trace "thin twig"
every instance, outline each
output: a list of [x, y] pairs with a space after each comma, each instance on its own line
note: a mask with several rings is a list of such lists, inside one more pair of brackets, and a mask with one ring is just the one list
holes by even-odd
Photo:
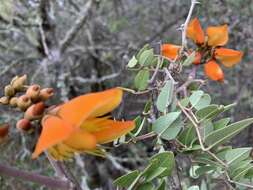
[[182, 38], [182, 49], [187, 46], [186, 34], [187, 28], [191, 18], [193, 11], [193, 10], [195, 6], [198, 2], [195, 0], [191, 0], [191, 6], [184, 24], [183, 23]]

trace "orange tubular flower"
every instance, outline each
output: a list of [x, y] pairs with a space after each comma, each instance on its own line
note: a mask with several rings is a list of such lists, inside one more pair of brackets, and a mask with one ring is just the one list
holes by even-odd
[[221, 48], [216, 48], [214, 53], [214, 57], [221, 62], [224, 66], [229, 67], [231, 67], [235, 65], [236, 64], [241, 61], [243, 54], [241, 51], [231, 50], [233, 49]]
[[221, 81], [221, 83], [224, 79], [224, 74], [221, 68], [214, 60], [211, 60], [207, 62], [204, 66], [204, 71], [207, 76], [211, 79], [217, 81]]
[[170, 44], [162, 44], [161, 47], [161, 54], [165, 57], [169, 59], [170, 59], [174, 60], [178, 55], [179, 51], [181, 47], [181, 46]]
[[204, 32], [202, 28], [198, 19], [199, 18], [194, 18], [189, 24], [187, 28], [187, 37], [188, 37], [193, 40], [196, 44], [203, 44], [205, 40], [205, 37]]
[[96, 145], [110, 142], [130, 132], [135, 126], [134, 121], [115, 121], [106, 116], [102, 116], [110, 112], [121, 103], [123, 91], [119, 88], [114, 88], [102, 92], [86, 94], [73, 99], [66, 103], [58, 107], [42, 119], [42, 131], [33, 154], [33, 158], [38, 157], [43, 151], [47, 150], [50, 155], [57, 160], [62, 160], [71, 158], [75, 152], [86, 152], [91, 154], [103, 156], [103, 151]]

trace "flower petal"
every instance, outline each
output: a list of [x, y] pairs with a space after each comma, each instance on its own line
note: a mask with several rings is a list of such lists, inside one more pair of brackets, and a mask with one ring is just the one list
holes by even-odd
[[68, 124], [64, 121], [58, 117], [49, 115], [48, 115], [44, 117], [42, 121], [42, 131], [35, 148], [35, 150], [32, 156], [34, 158], [38, 157], [43, 151], [62, 141], [66, 139], [73, 133], [74, 129], [74, 127]]
[[96, 141], [97, 143], [95, 136], [88, 132], [84, 130], [78, 129], [80, 130], [77, 130], [73, 133], [72, 133], [70, 137], [64, 141], [62, 142], [65, 144], [70, 147], [79, 151], [91, 150], [96, 148]]
[[216, 48], [214, 54], [215, 58], [220, 61], [221, 61], [222, 64], [227, 67], [231, 67], [240, 62], [242, 58], [243, 54], [241, 51], [233, 50], [234, 49], [220, 48]]
[[208, 45], [211, 46], [221, 46], [225, 45], [228, 41], [228, 27], [225, 23], [225, 25], [219, 26], [212, 26], [207, 28], [208, 41]]
[[186, 33], [188, 38], [192, 39], [196, 44], [203, 44], [205, 39], [205, 37], [204, 32], [198, 19], [199, 18], [194, 18], [189, 24], [187, 28], [187, 33]]
[[162, 44], [161, 47], [161, 54], [165, 57], [169, 59], [173, 59], [172, 60], [176, 58], [178, 55], [179, 51], [181, 47], [182, 46], [179, 46], [171, 44]]
[[220, 66], [213, 60], [209, 61], [204, 65], [204, 71], [207, 76], [211, 79], [217, 81], [223, 81], [224, 79], [224, 74]]
[[97, 118], [93, 120], [92, 119], [82, 124], [81, 128], [86, 130], [93, 134], [96, 138], [98, 144], [101, 144], [111, 142], [116, 139], [126, 134], [135, 128], [135, 123], [132, 121], [116, 121], [108, 119], [101, 118]]
[[61, 106], [57, 114], [63, 119], [69, 123], [76, 126], [77, 127], [79, 127], [82, 122], [89, 117], [94, 117], [101, 116], [109, 112], [110, 112], [117, 107], [120, 103], [122, 99], [122, 95], [123, 93], [121, 89], [119, 88], [114, 88], [102, 92], [92, 93], [86, 94], [73, 99], [66, 103]]

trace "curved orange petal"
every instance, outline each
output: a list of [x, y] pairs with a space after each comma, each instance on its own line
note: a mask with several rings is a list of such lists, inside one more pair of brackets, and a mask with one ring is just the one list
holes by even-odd
[[134, 121], [116, 121], [108, 119], [103, 119], [99, 121], [96, 119], [92, 124], [92, 118], [91, 121], [85, 122], [82, 125], [82, 129], [84, 129], [88, 131], [93, 134], [96, 138], [98, 144], [101, 144], [111, 142], [116, 139], [126, 134], [132, 130], [134, 129], [135, 125]]
[[171, 44], [162, 44], [161, 47], [161, 54], [165, 57], [171, 59], [175, 59], [178, 55], [179, 51], [181, 47], [182, 46], [179, 46]]
[[220, 66], [213, 60], [209, 61], [204, 65], [204, 71], [207, 76], [211, 79], [217, 81], [223, 81], [224, 79], [224, 74]]
[[77, 97], [62, 105], [59, 109], [57, 114], [65, 121], [74, 125], [77, 127], [86, 119], [89, 117], [95, 117], [103, 115], [111, 111], [117, 107], [120, 103], [122, 99], [123, 91], [119, 88], [115, 88], [104, 91], [95, 93], [91, 93]]
[[68, 124], [64, 121], [58, 117], [49, 115], [47, 115], [43, 118], [42, 123], [42, 131], [36, 145], [35, 150], [32, 156], [34, 158], [38, 157], [43, 151], [56, 144], [66, 139], [73, 133], [74, 129], [74, 127]]
[[225, 23], [225, 25], [219, 26], [212, 26], [207, 28], [208, 41], [208, 45], [211, 46], [221, 46], [225, 45], [228, 41], [228, 27]]
[[231, 67], [240, 62], [242, 58], [243, 54], [241, 51], [233, 50], [234, 49], [220, 48], [216, 48], [214, 54], [215, 58], [220, 61], [221, 61], [222, 64], [227, 67]]
[[64, 141], [62, 142], [65, 144], [70, 147], [79, 151], [90, 150], [95, 149], [96, 147], [96, 141], [97, 143], [95, 136], [88, 132], [84, 130], [78, 129], [80, 130], [77, 130], [73, 133], [72, 133], [70, 137]]
[[198, 19], [199, 18], [194, 18], [189, 24], [187, 28], [187, 34], [186, 32], [187, 37], [191, 39], [197, 44], [203, 44], [205, 39], [205, 37], [204, 32]]

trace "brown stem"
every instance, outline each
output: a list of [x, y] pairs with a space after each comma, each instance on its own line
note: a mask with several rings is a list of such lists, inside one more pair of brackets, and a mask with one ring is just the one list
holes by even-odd
[[42, 185], [44, 185], [51, 188], [58, 188], [64, 190], [68, 190], [73, 189], [73, 187], [72, 183], [66, 180], [62, 180], [55, 177], [49, 177], [45, 176], [35, 173], [24, 171], [14, 167], [8, 166], [6, 164], [0, 163], [0, 174], [2, 175], [6, 175], [11, 177], [18, 178], [36, 183], [38, 183]]

